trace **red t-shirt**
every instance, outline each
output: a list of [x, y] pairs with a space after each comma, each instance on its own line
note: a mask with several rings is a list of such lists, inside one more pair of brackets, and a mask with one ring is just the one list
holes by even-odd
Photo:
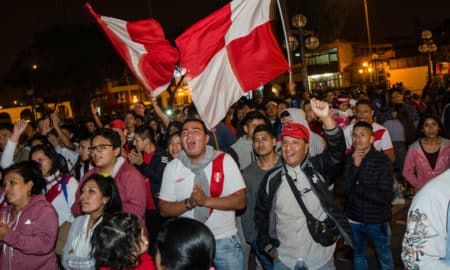
[[[136, 267], [132, 267], [126, 269], [128, 270], [156, 270], [152, 257], [149, 254], [145, 253], [139, 258], [139, 263]], [[111, 268], [109, 267], [101, 267], [100, 270], [111, 270]]]

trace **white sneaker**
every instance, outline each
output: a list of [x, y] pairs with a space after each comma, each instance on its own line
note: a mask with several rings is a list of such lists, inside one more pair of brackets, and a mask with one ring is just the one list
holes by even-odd
[[393, 205], [404, 205], [406, 203], [404, 198], [400, 198], [398, 197], [394, 199], [391, 203]]

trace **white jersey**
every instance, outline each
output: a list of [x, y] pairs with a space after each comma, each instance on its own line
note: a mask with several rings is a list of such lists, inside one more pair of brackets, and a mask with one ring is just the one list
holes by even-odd
[[[165, 168], [160, 192], [159, 199], [164, 201], [173, 202], [181, 201], [190, 197], [194, 186], [194, 173], [188, 168], [178, 159], [174, 159]], [[216, 239], [220, 239], [232, 236], [237, 233], [235, 217], [235, 210], [223, 211], [215, 209], [205, 223], [213, 233]], [[226, 154], [223, 161], [224, 179], [223, 191], [220, 197], [224, 197], [246, 188], [240, 171], [235, 162], [230, 155]], [[204, 168], [208, 181], [211, 181], [212, 167], [212, 161]], [[181, 215], [184, 217], [194, 218], [194, 211], [190, 210]]]

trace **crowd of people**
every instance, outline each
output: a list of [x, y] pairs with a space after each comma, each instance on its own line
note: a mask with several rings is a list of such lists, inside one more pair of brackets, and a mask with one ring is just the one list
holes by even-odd
[[335, 269], [336, 242], [340, 237], [353, 251], [354, 269], [368, 269], [368, 241], [373, 242], [381, 269], [394, 269], [390, 226], [392, 205], [405, 204], [407, 198], [414, 198], [408, 215], [401, 256], [406, 269], [450, 269], [449, 214], [450, 197], [448, 185], [450, 162], [450, 89], [438, 98], [427, 95], [417, 98], [398, 85], [391, 89], [332, 90], [264, 100], [242, 98], [232, 106], [224, 119], [212, 130], [207, 129], [193, 104], [185, 106], [171, 118], [165, 115], [154, 96], [150, 107], [138, 102], [121, 117], [101, 120], [94, 101], [90, 104], [92, 117], [84, 122], [68, 122], [50, 113], [33, 122], [23, 120], [13, 123], [6, 118], [0, 124], [1, 179], [0, 200], [0, 269], [202, 269], [209, 270], [248, 269], [249, 256], [255, 255], [257, 269]]

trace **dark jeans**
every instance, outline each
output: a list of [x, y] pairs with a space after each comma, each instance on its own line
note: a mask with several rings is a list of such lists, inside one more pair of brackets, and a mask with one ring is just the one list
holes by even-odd
[[367, 248], [368, 240], [372, 240], [373, 242], [380, 266], [382, 270], [393, 270], [394, 268], [393, 259], [391, 251], [391, 246], [390, 242], [391, 238], [391, 231], [389, 222], [380, 224], [350, 223], [354, 242], [353, 254], [354, 268], [356, 270], [368, 270], [367, 253]]

